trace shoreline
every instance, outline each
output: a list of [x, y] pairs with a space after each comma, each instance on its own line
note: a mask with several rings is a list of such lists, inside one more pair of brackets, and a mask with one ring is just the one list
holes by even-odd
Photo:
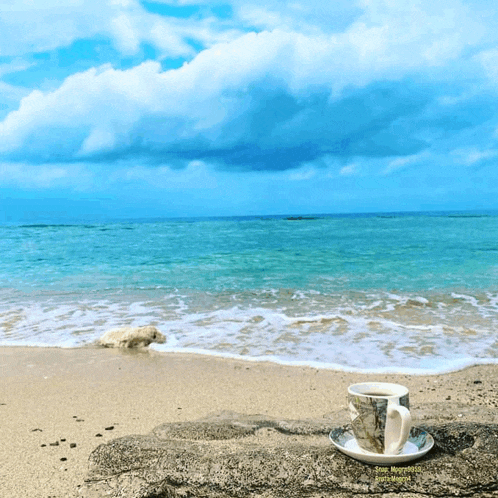
[[187, 353], [168, 353], [151, 350], [125, 350], [88, 347], [72, 348], [47, 348], [8, 346], [0, 348], [0, 376], [2, 380], [0, 394], [0, 412], [3, 437], [0, 453], [2, 490], [0, 496], [29, 496], [33, 498], [66, 498], [73, 495], [85, 478], [89, 454], [100, 444], [129, 434], [145, 434], [161, 423], [194, 420], [224, 410], [292, 419], [320, 418], [346, 408], [346, 389], [349, 384], [371, 380], [401, 383], [410, 389], [410, 400], [415, 420], [417, 405], [440, 402], [479, 407], [484, 411], [498, 408], [498, 365], [492, 364], [470, 366], [453, 372], [425, 375], [351, 372], [227, 358]]
[[[378, 375], [396, 375], [427, 376], [451, 374], [469, 368], [480, 366], [498, 366], [498, 357], [453, 360], [451, 363], [446, 362], [447, 366], [440, 369], [436, 368], [410, 367], [404, 368], [396, 366], [369, 368], [362, 369], [355, 367], [333, 363], [327, 363], [311, 360], [284, 360], [273, 355], [261, 356], [248, 356], [231, 353], [219, 352], [215, 350], [193, 348], [167, 349], [160, 347], [153, 343], [146, 349], [152, 354], [157, 354], [162, 356], [179, 355], [196, 356], [231, 361], [238, 361], [250, 364], [266, 363], [284, 367], [297, 368], [308, 368], [320, 370], [341, 372], [349, 374]], [[0, 350], [4, 349], [33, 350], [41, 349], [64, 350], [79, 350], [98, 349], [102, 347], [93, 342], [78, 345], [58, 346], [42, 344], [14, 344], [0, 345]]]

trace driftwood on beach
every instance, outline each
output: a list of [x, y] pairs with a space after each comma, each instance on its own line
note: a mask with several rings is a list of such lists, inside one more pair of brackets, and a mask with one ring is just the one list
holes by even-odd
[[347, 421], [347, 412], [341, 411], [316, 420], [294, 421], [224, 412], [198, 421], [160, 425], [147, 435], [126, 436], [99, 446], [90, 456], [90, 468], [86, 481], [80, 488], [78, 496], [86, 498], [185, 498], [189, 497], [210, 498], [257, 498], [393, 497], [407, 498], [461, 496], [486, 498], [498, 496], [498, 414], [479, 407], [477, 414], [476, 407], [447, 403], [416, 406], [418, 425], [434, 435], [435, 446], [425, 457], [412, 463], [390, 467], [379, 467], [358, 462], [339, 452], [330, 443], [327, 436], [331, 429]]

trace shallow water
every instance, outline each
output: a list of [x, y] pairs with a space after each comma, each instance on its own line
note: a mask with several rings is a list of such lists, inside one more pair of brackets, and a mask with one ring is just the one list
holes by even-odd
[[473, 214], [463, 213], [422, 213], [401, 215], [325, 216], [298, 220], [279, 217], [179, 220], [81, 225], [0, 225], [0, 345], [78, 346], [88, 344], [114, 326], [155, 324], [168, 338], [166, 344], [153, 346], [163, 351], [191, 351], [327, 367], [361, 370], [440, 372], [475, 363], [498, 361], [498, 216], [494, 213]]

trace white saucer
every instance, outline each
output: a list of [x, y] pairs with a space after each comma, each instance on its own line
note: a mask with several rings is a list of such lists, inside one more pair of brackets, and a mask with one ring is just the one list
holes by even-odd
[[399, 455], [387, 455], [367, 452], [361, 449], [358, 445], [352, 431], [349, 427], [333, 429], [329, 435], [330, 440], [340, 451], [353, 458], [366, 463], [382, 466], [386, 466], [408, 462], [419, 458], [426, 454], [434, 445], [434, 441], [432, 436], [424, 430], [414, 427], [411, 428], [409, 438]]

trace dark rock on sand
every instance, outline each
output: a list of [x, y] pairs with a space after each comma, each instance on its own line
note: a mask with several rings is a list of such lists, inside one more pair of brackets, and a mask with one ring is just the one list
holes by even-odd
[[[440, 404], [420, 406], [419, 426], [433, 435], [435, 446], [423, 459], [394, 467], [378, 467], [364, 464], [346, 456], [334, 448], [328, 438], [329, 431], [348, 420], [344, 411], [315, 420], [296, 421], [272, 419], [267, 417], [223, 413], [193, 422], [165, 424], [157, 427], [149, 434], [123, 437], [101, 445], [90, 456], [90, 468], [87, 478], [78, 495], [87, 498], [183, 498], [190, 497], [209, 498], [303, 498], [390, 497], [407, 498], [461, 496], [486, 498], [498, 496], [498, 425], [494, 423], [496, 414], [483, 409], [476, 421], [468, 421], [474, 414], [473, 408], [452, 404], [441, 419]], [[379, 476], [391, 476], [399, 479], [380, 479]]]

